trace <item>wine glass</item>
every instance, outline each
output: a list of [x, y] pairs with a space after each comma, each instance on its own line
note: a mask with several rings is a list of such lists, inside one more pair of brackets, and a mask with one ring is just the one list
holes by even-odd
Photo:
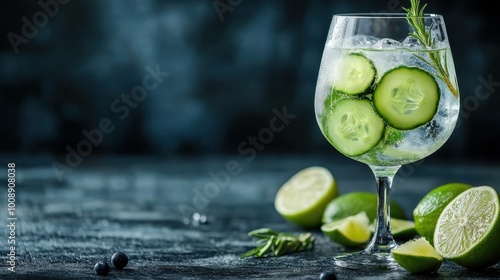
[[391, 233], [390, 220], [391, 183], [401, 165], [411, 163], [430, 155], [441, 147], [453, 132], [459, 113], [459, 95], [452, 55], [442, 15], [425, 14], [409, 19], [406, 14], [341, 14], [333, 16], [325, 46], [318, 77], [315, 95], [315, 113], [318, 124], [325, 138], [340, 152], [350, 158], [368, 165], [376, 176], [378, 204], [375, 232], [369, 244], [363, 251], [335, 256], [334, 263], [339, 266], [356, 269], [382, 270], [399, 268], [389, 253], [398, 246]]

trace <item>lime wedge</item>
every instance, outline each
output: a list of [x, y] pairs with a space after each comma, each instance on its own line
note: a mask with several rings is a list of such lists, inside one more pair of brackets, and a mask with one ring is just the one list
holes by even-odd
[[443, 263], [443, 258], [439, 255], [428, 241], [423, 237], [417, 239], [408, 241], [397, 248], [391, 251], [392, 256], [397, 263], [405, 269], [413, 273], [428, 273], [437, 272]]
[[390, 221], [391, 225], [392, 233], [394, 238], [400, 240], [408, 240], [412, 238], [416, 235], [415, 227], [415, 223], [413, 221], [397, 219], [392, 217]]
[[500, 214], [499, 197], [496, 191], [492, 187], [486, 186], [481, 186], [472, 188], [463, 192], [450, 202], [444, 209], [438, 219], [434, 235], [434, 245], [438, 253], [446, 259], [464, 267], [475, 269], [483, 268], [496, 264], [500, 259]]
[[275, 200], [275, 208], [278, 213], [290, 222], [300, 226], [308, 228], [317, 227], [321, 226], [321, 219], [327, 204], [336, 196], [338, 192], [336, 183], [331, 173], [326, 168], [315, 166], [301, 170], [284, 183], [277, 193]]
[[[394, 238], [398, 240], [409, 240], [415, 236], [416, 235], [415, 226], [414, 222], [412, 221], [400, 219], [392, 218], [390, 220], [391, 227], [391, 231]], [[370, 228], [374, 233], [376, 225], [376, 220], [375, 220], [370, 224]]]
[[366, 243], [370, 238], [372, 232], [369, 225], [369, 220], [365, 212], [361, 212], [356, 215], [347, 217], [343, 219], [330, 222], [321, 226], [322, 232], [326, 235], [333, 241], [337, 243], [346, 247], [358, 247]]

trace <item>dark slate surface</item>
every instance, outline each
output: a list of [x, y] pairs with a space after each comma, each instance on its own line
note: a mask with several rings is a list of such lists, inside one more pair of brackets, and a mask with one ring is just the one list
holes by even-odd
[[[360, 190], [375, 191], [374, 181], [369, 169], [364, 165], [339, 157], [330, 158], [302, 157], [259, 157], [248, 162], [247, 158], [159, 159], [116, 158], [88, 159], [65, 176], [63, 183], [57, 179], [50, 165], [52, 159], [22, 158], [4, 158], [2, 162], [17, 162], [16, 223], [17, 258], [16, 274], [8, 271], [6, 261], [8, 228], [1, 226], [1, 250], [0, 279], [318, 279], [321, 272], [331, 269], [336, 271], [338, 279], [500, 279], [500, 264], [486, 270], [474, 272], [446, 262], [437, 275], [417, 276], [404, 271], [374, 272], [346, 270], [333, 267], [329, 257], [343, 249], [327, 240], [319, 231], [312, 231], [317, 239], [315, 250], [275, 258], [243, 259], [238, 256], [253, 247], [256, 242], [245, 234], [255, 228], [270, 227], [276, 230], [300, 233], [304, 231], [283, 221], [273, 208], [273, 200], [278, 187], [298, 170], [311, 165], [321, 165], [330, 169], [336, 178], [342, 193]], [[441, 184], [453, 181], [466, 182], [475, 185], [490, 185], [500, 190], [500, 166], [493, 165], [440, 163], [427, 159], [423, 163], [403, 168], [395, 180], [394, 197], [409, 214], [426, 192]], [[207, 224], [194, 225], [186, 221], [179, 209], [180, 205], [191, 206], [196, 193], [212, 181], [209, 173], [223, 171], [230, 160], [235, 160], [241, 168], [240, 174], [230, 176], [230, 185], [222, 189], [197, 212], [208, 218]], [[123, 271], [112, 270], [108, 277], [94, 276], [93, 266], [99, 258], [110, 257], [117, 249], [126, 252], [131, 260]], [[0, 221], [7, 222], [7, 189], [2, 187], [0, 209]], [[5, 169], [1, 176], [3, 182], [6, 177]]]

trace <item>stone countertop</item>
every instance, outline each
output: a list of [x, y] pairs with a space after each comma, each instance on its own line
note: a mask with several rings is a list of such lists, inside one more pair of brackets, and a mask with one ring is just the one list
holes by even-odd
[[[340, 192], [363, 191], [376, 192], [373, 176], [367, 166], [344, 158], [284, 156], [268, 157], [261, 156], [253, 160], [238, 157], [157, 159], [147, 158], [90, 158], [80, 166], [66, 170], [62, 178], [58, 178], [51, 165], [53, 159], [19, 158], [3, 158], [2, 162], [16, 162], [16, 261], [15, 274], [9, 271], [7, 261], [9, 229], [5, 226], [0, 229], [1, 247], [0, 279], [290, 279], [317, 279], [324, 270], [335, 270], [338, 279], [487, 279], [500, 278], [500, 264], [482, 271], [470, 271], [446, 261], [437, 275], [420, 276], [401, 271], [366, 272], [337, 268], [332, 265], [331, 255], [345, 250], [328, 240], [320, 231], [311, 231], [316, 238], [316, 249], [275, 258], [240, 258], [241, 254], [255, 246], [255, 241], [246, 235], [253, 229], [264, 227], [300, 234], [305, 231], [286, 222], [274, 210], [273, 201], [277, 190], [291, 175], [303, 168], [313, 165], [321, 165], [331, 170], [338, 183]], [[463, 182], [475, 185], [490, 185], [500, 191], [500, 165], [466, 165], [458, 163], [438, 163], [430, 159], [402, 168], [394, 181], [393, 198], [401, 204], [409, 216], [420, 199], [431, 189], [447, 182]], [[122, 271], [113, 270], [105, 277], [94, 275], [93, 267], [97, 260], [111, 256], [116, 251], [124, 251], [130, 258], [129, 265]], [[0, 220], [7, 225], [7, 186], [0, 194]], [[196, 224], [192, 218], [193, 211], [207, 217], [207, 223]], [[214, 187], [218, 179], [228, 183], [219, 183], [222, 187]], [[7, 179], [6, 168], [0, 178]]]

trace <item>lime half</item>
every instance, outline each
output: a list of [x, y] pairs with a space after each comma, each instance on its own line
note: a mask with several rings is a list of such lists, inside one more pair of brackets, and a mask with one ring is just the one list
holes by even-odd
[[413, 273], [426, 273], [437, 272], [443, 263], [443, 259], [432, 246], [424, 237], [415, 240], [411, 240], [403, 244], [396, 249], [391, 251], [392, 256], [397, 263], [405, 269]]
[[434, 244], [437, 251], [440, 255], [446, 259], [464, 267], [475, 269], [484, 268], [493, 265], [500, 260], [500, 215], [499, 198], [497, 192], [492, 187], [486, 186], [472, 188], [463, 192], [448, 204], [444, 209], [438, 219], [434, 235]]
[[277, 193], [275, 200], [275, 208], [280, 215], [290, 222], [300, 226], [308, 228], [320, 226], [322, 216], [327, 204], [336, 196], [338, 191], [335, 180], [332, 175], [326, 168], [315, 166], [301, 170], [284, 183]]
[[369, 220], [365, 212], [361, 212], [356, 215], [347, 217], [343, 219], [335, 221], [322, 225], [321, 228], [322, 232], [326, 235], [333, 241], [337, 243], [346, 247], [358, 247], [366, 243], [370, 239], [372, 231], [369, 225]]

